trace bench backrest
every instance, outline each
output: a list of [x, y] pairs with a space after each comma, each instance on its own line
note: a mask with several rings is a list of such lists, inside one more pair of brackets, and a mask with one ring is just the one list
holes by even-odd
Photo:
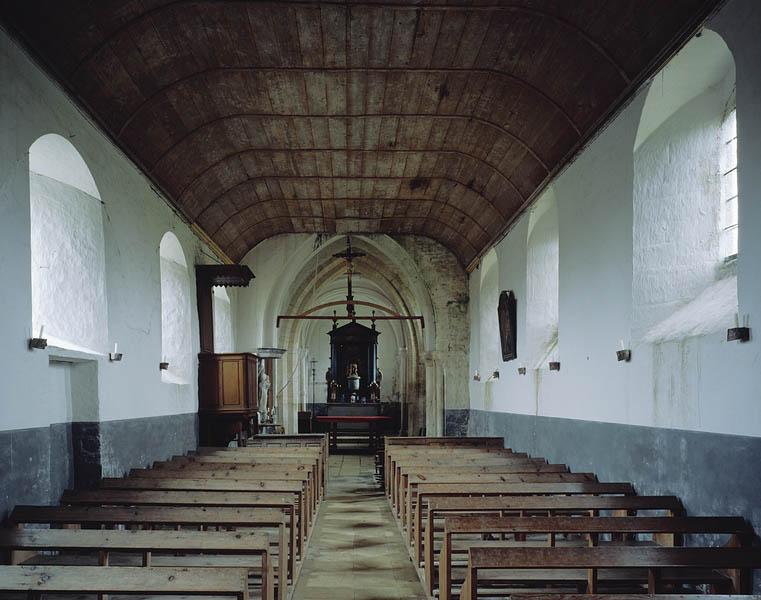
[[277, 525], [285, 522], [285, 518], [281, 509], [217, 507], [212, 509], [200, 507], [154, 506], [120, 507], [82, 506], [32, 506], [16, 505], [8, 520], [14, 524], [33, 523], [95, 525], [133, 525], [146, 524], [150, 525], [223, 526], [241, 527], [246, 525], [265, 524]]
[[156, 594], [167, 595], [220, 595], [235, 596], [241, 600], [248, 599], [248, 570], [243, 568], [210, 569], [203, 568], [128, 567], [59, 566], [0, 566], [0, 591], [62, 593]]

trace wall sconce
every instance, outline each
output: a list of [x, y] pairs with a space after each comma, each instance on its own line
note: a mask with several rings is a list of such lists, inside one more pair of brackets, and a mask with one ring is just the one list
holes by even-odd
[[626, 362], [630, 362], [631, 358], [631, 349], [625, 348], [624, 341], [622, 338], [619, 342], [619, 348], [616, 352], [617, 359], [620, 363], [622, 361]]
[[473, 375], [473, 380], [476, 381], [481, 381], [481, 377], [479, 372], [480, 371], [476, 370]]
[[743, 322], [744, 320], [743, 326], [740, 326], [739, 321], [739, 316], [736, 312], [735, 317], [735, 327], [727, 329], [727, 341], [733, 341], [748, 342], [750, 339], [750, 332], [748, 315], [744, 316]]
[[169, 362], [160, 362], [159, 366], [160, 370], [165, 371], [163, 370], [168, 370], [169, 366]]
[[517, 372], [518, 370], [518, 374], [523, 375], [525, 375], [527, 371], [526, 367], [524, 366], [520, 366], [522, 367], [518, 367]]
[[44, 329], [44, 325], [42, 325], [40, 329], [39, 337], [34, 337], [29, 340], [29, 349], [45, 349], [47, 346], [47, 339], [43, 337]]
[[118, 362], [122, 360], [123, 354], [118, 352], [118, 345], [116, 342], [114, 345], [114, 350], [108, 354], [109, 361], [112, 362]]
[[549, 370], [552, 371], [560, 371], [560, 362], [549, 362]]
[[494, 380], [501, 378], [498, 370], [495, 370], [489, 377], [486, 382]]

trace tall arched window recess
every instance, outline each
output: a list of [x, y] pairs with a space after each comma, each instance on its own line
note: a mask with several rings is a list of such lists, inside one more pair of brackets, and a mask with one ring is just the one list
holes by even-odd
[[57, 133], [40, 136], [31, 146], [29, 153], [31, 274], [32, 292], [32, 335], [46, 337], [49, 345], [89, 353], [105, 353], [108, 345], [105, 251], [101, 197], [89, 168], [73, 145]]
[[185, 255], [178, 239], [172, 232], [167, 232], [163, 237], [160, 244], [162, 351], [161, 363], [168, 363], [168, 368], [161, 371], [162, 382], [178, 384], [189, 384], [192, 378], [194, 352], [192, 346], [190, 280]]

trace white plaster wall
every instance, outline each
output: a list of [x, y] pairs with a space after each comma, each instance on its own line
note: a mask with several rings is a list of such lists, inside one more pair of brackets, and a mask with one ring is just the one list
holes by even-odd
[[[0, 362], [4, 370], [0, 382], [0, 430], [47, 426], [72, 419], [72, 400], [66, 396], [72, 385], [65, 380], [67, 370], [49, 362], [54, 354], [73, 354], [69, 351], [29, 351], [27, 344], [32, 332], [32, 321], [29, 148], [40, 136], [54, 132], [71, 141], [88, 166], [103, 202], [103, 234], [105, 253], [108, 349], [117, 341], [124, 361], [111, 364], [105, 357], [90, 353], [76, 353], [77, 359], [97, 363], [98, 412], [101, 421], [185, 413], [197, 410], [196, 367], [194, 360], [189, 386], [162, 384], [158, 366], [161, 356], [161, 295], [158, 245], [165, 231], [174, 230], [189, 260], [200, 260], [201, 243], [155, 192], [142, 174], [81, 114], [55, 83], [51, 82], [1, 30], [0, 35], [0, 278], [8, 283], [0, 294]], [[191, 311], [191, 343], [194, 356], [198, 349], [197, 316], [194, 302]], [[191, 268], [190, 285], [195, 285]]]
[[499, 333], [499, 325], [497, 309], [500, 291], [499, 286], [499, 267], [496, 252], [492, 250], [485, 258], [480, 267], [481, 282], [478, 297], [480, 320], [479, 344], [480, 350], [479, 369], [482, 379], [489, 377], [494, 371], [499, 369], [501, 361], [501, 349]]
[[101, 205], [99, 199], [81, 190], [46, 176], [30, 172], [32, 290], [32, 329], [38, 336], [42, 326], [49, 345], [104, 354], [108, 342], [107, 303], [105, 283], [105, 256]]
[[[524, 215], [496, 248], [500, 261], [500, 289], [514, 289], [518, 302], [518, 359], [505, 365], [499, 382], [471, 386], [471, 407], [482, 408], [485, 385], [493, 385], [494, 410], [551, 416], [756, 436], [761, 435], [761, 403], [757, 402], [761, 381], [761, 346], [757, 335], [749, 343], [726, 342], [726, 331], [718, 330], [659, 344], [634, 342], [632, 363], [617, 363], [615, 353], [619, 339], [632, 340], [632, 331], [644, 318], [657, 319], [656, 314], [645, 311], [635, 316], [634, 237], [635, 158], [633, 150], [647, 89], [643, 90], [553, 183], [558, 205], [559, 255], [559, 352], [562, 370], [522, 376], [515, 369], [526, 357], [526, 230], [529, 216]], [[761, 315], [761, 278], [758, 273], [761, 256], [761, 170], [754, 167], [761, 159], [761, 73], [757, 70], [761, 60], [761, 5], [751, 0], [731, 0], [708, 25], [722, 36], [734, 55], [736, 69], [740, 206], [740, 247], [737, 268], [739, 312], [748, 316], [752, 329]], [[684, 169], [673, 161], [690, 155], [679, 148], [701, 148], [676, 131], [669, 141], [671, 163], [642, 162], [637, 166], [654, 177], [646, 199], [655, 205], [657, 194], [682, 193], [680, 186], [700, 185], [688, 168], [674, 181], [667, 181], [668, 169]], [[681, 289], [677, 272], [673, 284], [662, 288], [665, 298]], [[690, 209], [684, 198], [674, 202], [684, 211]], [[661, 142], [654, 139], [642, 146], [644, 152]], [[655, 250], [648, 263], [654, 268], [659, 259]], [[676, 244], [669, 261], [685, 249]], [[666, 220], [676, 215], [676, 209], [657, 218]], [[708, 187], [700, 193], [714, 195]]]
[[214, 350], [218, 353], [227, 353], [234, 352], [235, 348], [235, 344], [233, 320], [233, 313], [230, 296], [225, 288], [215, 286], [212, 290], [213, 317], [214, 337]]
[[186, 266], [172, 259], [161, 256], [160, 260], [161, 270], [162, 334], [162, 361], [169, 362], [169, 367], [161, 372], [162, 381], [166, 383], [184, 385], [188, 384], [192, 376], [194, 355], [192, 343], [191, 316], [192, 309], [188, 270]]
[[557, 345], [558, 323], [558, 275], [559, 259], [557, 207], [552, 194], [544, 202], [548, 205], [541, 211], [532, 212], [530, 218], [530, 229], [527, 250], [527, 300], [526, 304], [527, 334], [526, 361], [531, 369], [548, 369], [548, 360], [557, 360], [557, 352], [550, 352]]
[[716, 280], [721, 251], [720, 129], [725, 106], [731, 90], [719, 85], [694, 98], [663, 123], [634, 153], [633, 244], [634, 293], [633, 335], [635, 340], [640, 340], [647, 331], [697, 295]]

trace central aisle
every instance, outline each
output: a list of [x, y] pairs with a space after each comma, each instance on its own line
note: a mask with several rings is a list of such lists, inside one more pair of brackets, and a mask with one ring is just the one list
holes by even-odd
[[384, 495], [374, 481], [374, 458], [370, 455], [331, 455], [330, 460], [330, 479], [326, 497], [321, 507], [292, 600], [334, 599], [338, 600], [425, 599], [425, 593], [418, 579]]

